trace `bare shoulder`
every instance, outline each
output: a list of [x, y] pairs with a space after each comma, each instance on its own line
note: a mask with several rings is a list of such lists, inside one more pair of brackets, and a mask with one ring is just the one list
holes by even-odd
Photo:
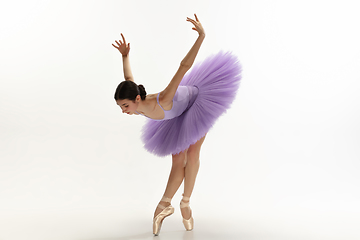
[[162, 108], [166, 110], [170, 110], [172, 108], [173, 102], [173, 98], [170, 98], [166, 97], [166, 92], [165, 94], [163, 90], [161, 93], [160, 91], [159, 98], [159, 103], [162, 107]]
[[[153, 109], [154, 111], [156, 108], [157, 105], [158, 107], [157, 98], [158, 94], [148, 94], [146, 100], [147, 98], [149, 108]], [[160, 92], [159, 95], [159, 103], [163, 109], [164, 108], [166, 110], [171, 109], [172, 105], [172, 100], [170, 101], [164, 101], [164, 99], [162, 95], [162, 92]]]
[[146, 104], [148, 108], [148, 110], [152, 111], [156, 107], [157, 101], [157, 94], [148, 94], [146, 97]]
[[146, 100], [150, 101], [154, 101], [155, 100], [156, 102], [157, 94], [147, 94], [146, 96]]
[[172, 103], [173, 97], [174, 96], [170, 96], [166, 90], [166, 88], [164, 91], [160, 92], [159, 97], [159, 101], [162, 106], [170, 105]]

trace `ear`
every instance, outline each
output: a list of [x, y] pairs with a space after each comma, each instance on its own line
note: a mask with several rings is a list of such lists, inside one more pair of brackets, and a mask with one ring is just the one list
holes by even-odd
[[141, 100], [141, 96], [139, 95], [137, 95], [135, 100], [138, 102]]

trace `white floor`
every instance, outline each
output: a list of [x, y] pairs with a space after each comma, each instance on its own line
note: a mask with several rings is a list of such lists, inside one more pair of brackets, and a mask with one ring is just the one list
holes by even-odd
[[[280, 240], [333, 240], [337, 239], [356, 240], [360, 239], [358, 228], [360, 224], [359, 185], [358, 172], [354, 154], [352, 166], [349, 158], [327, 159], [319, 153], [317, 157], [307, 158], [301, 155], [288, 158], [288, 154], [279, 152], [263, 158], [258, 148], [244, 147], [251, 143], [251, 138], [245, 134], [241, 134], [246, 140], [232, 141], [222, 144], [221, 150], [217, 148], [225, 120], [208, 135], [202, 150], [200, 168], [193, 194], [190, 201], [195, 223], [193, 232], [186, 232], [183, 226], [179, 206], [183, 185], [171, 200], [176, 212], [164, 221], [160, 235], [155, 238], [152, 233], [152, 222], [153, 212], [164, 191], [171, 166], [170, 156], [162, 159], [151, 155], [140, 149], [134, 154], [120, 156], [115, 140], [108, 140], [109, 148], [100, 156], [91, 156], [96, 151], [89, 148], [89, 152], [78, 147], [67, 155], [55, 155], [51, 148], [44, 150], [36, 145], [41, 139], [34, 137], [28, 138], [33, 147], [23, 152], [9, 151], [6, 159], [0, 169], [0, 240], [87, 240], [196, 239], [205, 240], [220, 239], [265, 240], [269, 239]], [[59, 146], [59, 139], [47, 142], [47, 146]], [[223, 152], [231, 156], [238, 156], [224, 159]], [[244, 146], [241, 151], [231, 145]], [[65, 139], [72, 142], [74, 135]], [[92, 138], [100, 143], [102, 138]]]
[[152, 210], [142, 207], [134, 210], [135, 205], [114, 209], [93, 209], [53, 211], [46, 213], [39, 213], [15, 214], [0, 217], [1, 240], [13, 240], [17, 239], [36, 240], [53, 240], [57, 239], [66, 240], [117, 240], [166, 239], [177, 240], [204, 239], [208, 240], [217, 239], [239, 239], [246, 240], [259, 239], [263, 240], [272, 239], [277, 240], [304, 239], [308, 240], [317, 239], [360, 239], [360, 234], [357, 230], [360, 222], [359, 215], [348, 213], [331, 212], [323, 213], [316, 211], [297, 211], [293, 210], [288, 212], [262, 212], [257, 209], [248, 209], [249, 212], [240, 212], [236, 203], [227, 202], [222, 209], [213, 206], [211, 200], [203, 204], [194, 204], [193, 208], [195, 223], [195, 229], [190, 232], [186, 232], [182, 224], [179, 208], [171, 217], [165, 219], [159, 236], [154, 237], [152, 233]]

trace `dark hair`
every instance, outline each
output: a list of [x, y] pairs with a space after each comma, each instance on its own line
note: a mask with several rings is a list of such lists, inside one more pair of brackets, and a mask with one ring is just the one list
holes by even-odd
[[126, 80], [119, 84], [115, 92], [114, 98], [117, 100], [129, 99], [130, 100], [135, 101], [137, 95], [140, 95], [141, 99], [144, 100], [145, 100], [146, 96], [146, 92], [144, 86], [142, 85], [138, 85], [132, 81]]

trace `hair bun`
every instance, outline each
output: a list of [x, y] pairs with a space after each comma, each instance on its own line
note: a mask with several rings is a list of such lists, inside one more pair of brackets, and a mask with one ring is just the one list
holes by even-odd
[[140, 84], [139, 86], [138, 84], [139, 92], [140, 90], [140, 95], [142, 100], [145, 100], [146, 95], [146, 91], [144, 86]]

